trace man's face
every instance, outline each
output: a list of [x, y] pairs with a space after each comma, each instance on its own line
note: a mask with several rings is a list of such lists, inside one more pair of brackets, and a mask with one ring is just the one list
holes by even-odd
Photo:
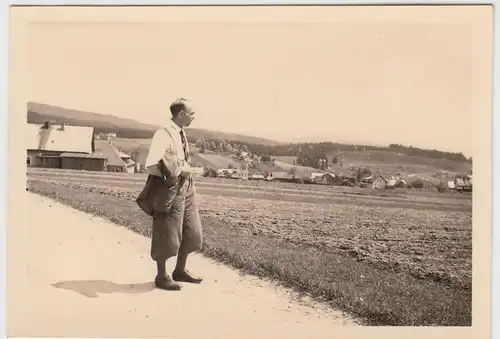
[[183, 126], [186, 127], [190, 126], [190, 125], [195, 118], [195, 113], [192, 107], [188, 105], [186, 105], [186, 109], [180, 113], [180, 119]]

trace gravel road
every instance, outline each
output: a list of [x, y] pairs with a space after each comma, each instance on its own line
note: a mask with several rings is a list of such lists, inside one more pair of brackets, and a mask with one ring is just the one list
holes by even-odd
[[[9, 226], [8, 243], [8, 304], [7, 337], [113, 337], [238, 338], [330, 338], [338, 332], [340, 326], [356, 326], [355, 320], [339, 312], [263, 280], [243, 275], [232, 269], [196, 254], [191, 256], [188, 263], [190, 269], [205, 278], [202, 285], [185, 285], [181, 292], [161, 291], [153, 288], [155, 267], [149, 256], [149, 239], [103, 219], [88, 215], [47, 198], [26, 192], [26, 213], [17, 214]], [[168, 266], [173, 268], [174, 260]]]

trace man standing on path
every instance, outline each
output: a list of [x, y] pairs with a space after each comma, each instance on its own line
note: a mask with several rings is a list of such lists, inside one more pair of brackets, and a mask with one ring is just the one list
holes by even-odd
[[[166, 290], [180, 290], [181, 286], [176, 282], [201, 283], [202, 279], [194, 276], [186, 268], [187, 257], [190, 253], [201, 249], [203, 240], [201, 223], [195, 199], [195, 188], [190, 169], [189, 146], [184, 128], [190, 125], [194, 118], [195, 113], [191, 104], [187, 99], [181, 98], [170, 104], [171, 120], [155, 132], [146, 161], [146, 168], [149, 174], [146, 185], [136, 201], [145, 212], [153, 217], [153, 227], [151, 249], [151, 257], [157, 264], [157, 275], [155, 279], [155, 287]], [[177, 263], [171, 278], [166, 271], [166, 260], [177, 255]]]

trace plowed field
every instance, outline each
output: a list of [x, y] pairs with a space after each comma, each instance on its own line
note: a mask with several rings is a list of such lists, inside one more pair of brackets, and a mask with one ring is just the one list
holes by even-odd
[[[370, 190], [314, 185], [304, 185], [198, 178], [196, 182], [200, 212], [204, 223], [210, 255], [244, 269], [282, 280], [336, 304], [346, 304], [345, 309], [364, 317], [372, 324], [415, 325], [466, 325], [470, 323], [471, 301], [472, 195], [413, 190], [378, 192]], [[65, 200], [85, 200], [85, 195], [89, 197], [88, 205], [96, 204], [97, 197], [109, 199], [108, 209], [112, 209], [114, 202], [126, 205], [140, 215], [134, 202], [147, 177], [138, 175], [30, 169], [28, 173], [29, 187], [33, 190]], [[280, 269], [278, 254], [296, 262], [289, 267]], [[250, 256], [252, 249], [244, 246], [260, 247], [261, 253]], [[387, 280], [384, 288], [379, 287], [380, 279]], [[315, 272], [316, 277], [306, 277], [308, 271]], [[395, 307], [391, 302], [407, 304]], [[357, 311], [364, 303], [366, 309]], [[325, 264], [319, 260], [333, 260]], [[286, 279], [294, 273], [296, 278]]]

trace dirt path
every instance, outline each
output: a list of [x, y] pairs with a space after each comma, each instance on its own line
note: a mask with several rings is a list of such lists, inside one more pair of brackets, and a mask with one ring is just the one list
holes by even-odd
[[30, 209], [18, 216], [19, 222], [11, 223], [8, 232], [8, 336], [37, 337], [118, 337], [247, 338], [331, 338], [340, 325], [355, 325], [354, 321], [338, 312], [305, 298], [298, 300], [294, 293], [259, 279], [242, 275], [227, 267], [213, 262], [199, 255], [192, 255], [188, 263], [190, 269], [206, 278], [202, 285], [184, 285], [182, 292], [168, 292], [154, 289], [152, 284], [155, 268], [149, 256], [149, 239], [100, 218], [94, 217], [32, 193], [26, 193], [26, 206]]

